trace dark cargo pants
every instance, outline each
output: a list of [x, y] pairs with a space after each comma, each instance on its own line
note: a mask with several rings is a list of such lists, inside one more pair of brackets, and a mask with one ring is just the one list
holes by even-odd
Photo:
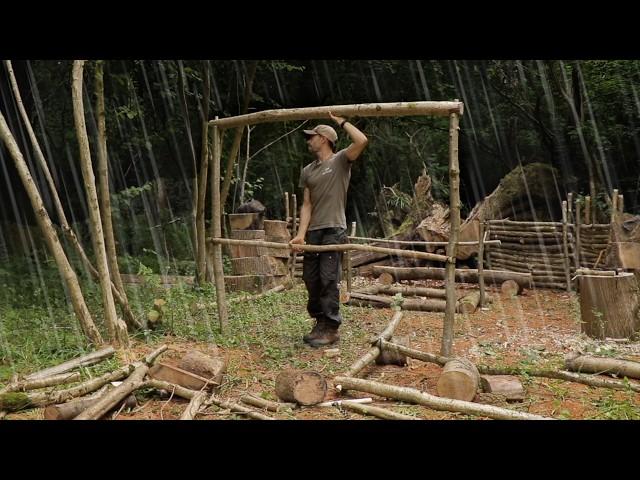
[[[321, 320], [322, 318], [340, 324], [342, 320], [339, 310], [339, 290], [338, 285], [341, 274], [341, 262], [342, 252], [304, 252], [303, 277], [308, 293], [308, 300], [307, 309], [311, 317]], [[312, 245], [327, 245], [348, 243], [346, 229], [340, 228], [326, 228], [307, 232], [306, 243]]]

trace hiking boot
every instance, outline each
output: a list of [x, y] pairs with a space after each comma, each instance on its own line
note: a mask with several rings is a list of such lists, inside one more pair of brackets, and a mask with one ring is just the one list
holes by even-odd
[[309, 343], [319, 337], [321, 334], [324, 321], [323, 319], [316, 319], [316, 322], [314, 326], [311, 331], [303, 336], [303, 342], [305, 343]]
[[307, 342], [310, 346], [314, 347], [318, 347], [327, 346], [336, 343], [340, 337], [338, 331], [339, 324], [334, 322], [326, 321], [322, 322], [319, 335]]

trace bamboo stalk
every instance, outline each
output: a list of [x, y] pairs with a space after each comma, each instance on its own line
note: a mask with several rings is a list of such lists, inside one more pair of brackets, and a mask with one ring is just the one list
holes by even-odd
[[224, 129], [248, 125], [279, 121], [279, 122], [299, 120], [318, 119], [328, 119], [330, 111], [333, 115], [349, 117], [413, 116], [429, 115], [438, 116], [449, 116], [452, 112], [462, 116], [464, 104], [460, 102], [440, 102], [425, 101], [417, 102], [380, 103], [344, 105], [270, 110], [214, 120], [209, 123]]

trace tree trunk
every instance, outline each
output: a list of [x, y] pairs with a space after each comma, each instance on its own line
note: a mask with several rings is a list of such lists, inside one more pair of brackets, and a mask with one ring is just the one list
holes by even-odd
[[128, 340], [125, 329], [125, 336], [120, 337], [121, 330], [116, 327], [118, 321], [112, 293], [101, 216], [98, 201], [95, 178], [92, 168], [91, 159], [85, 121], [82, 91], [84, 61], [74, 61], [73, 68], [72, 94], [74, 119], [79, 145], [81, 167], [87, 196], [87, 201], [90, 218], [91, 231], [98, 269], [99, 273], [105, 319], [105, 323], [111, 339], [121, 345], [127, 344]]
[[206, 251], [205, 228], [205, 204], [207, 187], [208, 167], [210, 161], [208, 128], [209, 112], [210, 86], [210, 72], [208, 61], [204, 61], [204, 68], [205, 72], [202, 111], [202, 128], [200, 172], [198, 176], [198, 183], [196, 209], [196, 239], [197, 243], [196, 256], [196, 281], [200, 286], [206, 281]]
[[135, 318], [130, 308], [120, 275], [117, 259], [116, 243], [113, 229], [108, 170], [108, 156], [106, 134], [106, 127], [103, 72], [103, 61], [97, 61], [95, 77], [97, 130], [98, 135], [97, 154], [99, 189], [99, 200], [106, 251], [110, 275], [110, 279], [118, 290], [120, 303], [124, 318], [128, 326], [139, 329], [143, 327]]
[[14, 161], [17, 170], [35, 213], [36, 219], [43, 234], [49, 250], [54, 259], [67, 288], [72, 305], [76, 316], [86, 337], [95, 345], [103, 344], [103, 340], [95, 325], [85, 302], [77, 277], [70, 264], [61, 245], [58, 237], [22, 154], [5, 120], [4, 116], [0, 111], [0, 137], [5, 144]]
[[618, 338], [630, 338], [640, 327], [640, 296], [638, 282], [635, 276], [631, 273], [623, 273], [615, 277], [583, 275], [578, 277], [580, 294], [581, 330], [590, 337], [603, 339], [607, 337]]
[[275, 386], [276, 395], [282, 400], [286, 402], [295, 402], [301, 405], [314, 405], [323, 401], [327, 390], [327, 385], [326, 381], [322, 375], [316, 372], [310, 371], [288, 370], [284, 370], [276, 377]]

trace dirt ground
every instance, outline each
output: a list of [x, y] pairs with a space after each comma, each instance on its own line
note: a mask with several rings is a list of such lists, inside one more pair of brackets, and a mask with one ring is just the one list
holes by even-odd
[[[578, 299], [576, 294], [544, 289], [526, 290], [518, 297], [506, 297], [495, 287], [487, 287], [492, 303], [472, 314], [456, 315], [454, 355], [466, 357], [480, 365], [499, 367], [507, 366], [560, 367], [565, 354], [578, 351], [640, 361], [640, 342], [598, 341], [590, 339], [580, 333]], [[329, 386], [325, 400], [372, 397], [374, 405], [423, 419], [461, 419], [480, 418], [413, 405], [360, 392], [350, 391], [342, 396], [333, 386], [333, 376], [341, 374], [369, 348], [361, 335], [357, 337], [352, 332], [364, 330], [367, 338], [381, 332], [393, 315], [393, 310], [352, 307], [343, 307], [345, 321], [341, 329], [340, 355], [329, 358], [324, 350], [305, 346], [298, 349], [294, 358], [283, 361], [279, 367], [304, 366], [324, 374]], [[521, 378], [525, 389], [525, 401], [493, 403], [498, 406], [559, 419], [635, 418], [640, 410], [640, 397], [637, 393], [590, 387], [582, 384], [537, 377]], [[274, 392], [275, 378], [280, 370], [265, 360], [262, 349], [219, 347], [219, 351], [228, 360], [229, 368], [218, 396], [237, 402], [242, 395], [250, 393], [277, 401]], [[410, 359], [406, 367], [369, 365], [360, 373], [359, 377], [399, 386], [411, 387], [435, 395], [441, 366]], [[409, 337], [411, 348], [439, 354], [443, 313], [412, 312], [406, 311], [395, 335]], [[123, 410], [109, 415], [118, 420], [178, 419], [188, 401], [174, 396], [163, 397], [138, 395], [139, 406], [132, 410]], [[372, 419], [356, 413], [335, 407], [316, 407], [300, 407], [292, 411], [268, 415], [281, 419]], [[208, 350], [212, 345], [184, 341], [178, 338], [166, 337], [163, 341], [170, 349], [160, 358], [168, 363], [175, 362], [190, 349]], [[198, 418], [204, 420], [241, 419], [240, 415], [211, 406]], [[133, 346], [134, 356], [138, 358], [157, 347], [141, 343]], [[413, 285], [439, 287], [443, 284], [435, 281], [422, 281]], [[20, 418], [41, 418], [41, 409]], [[370, 281], [359, 279], [359, 284], [363, 285]], [[472, 285], [462, 285], [468, 289], [478, 288]]]

